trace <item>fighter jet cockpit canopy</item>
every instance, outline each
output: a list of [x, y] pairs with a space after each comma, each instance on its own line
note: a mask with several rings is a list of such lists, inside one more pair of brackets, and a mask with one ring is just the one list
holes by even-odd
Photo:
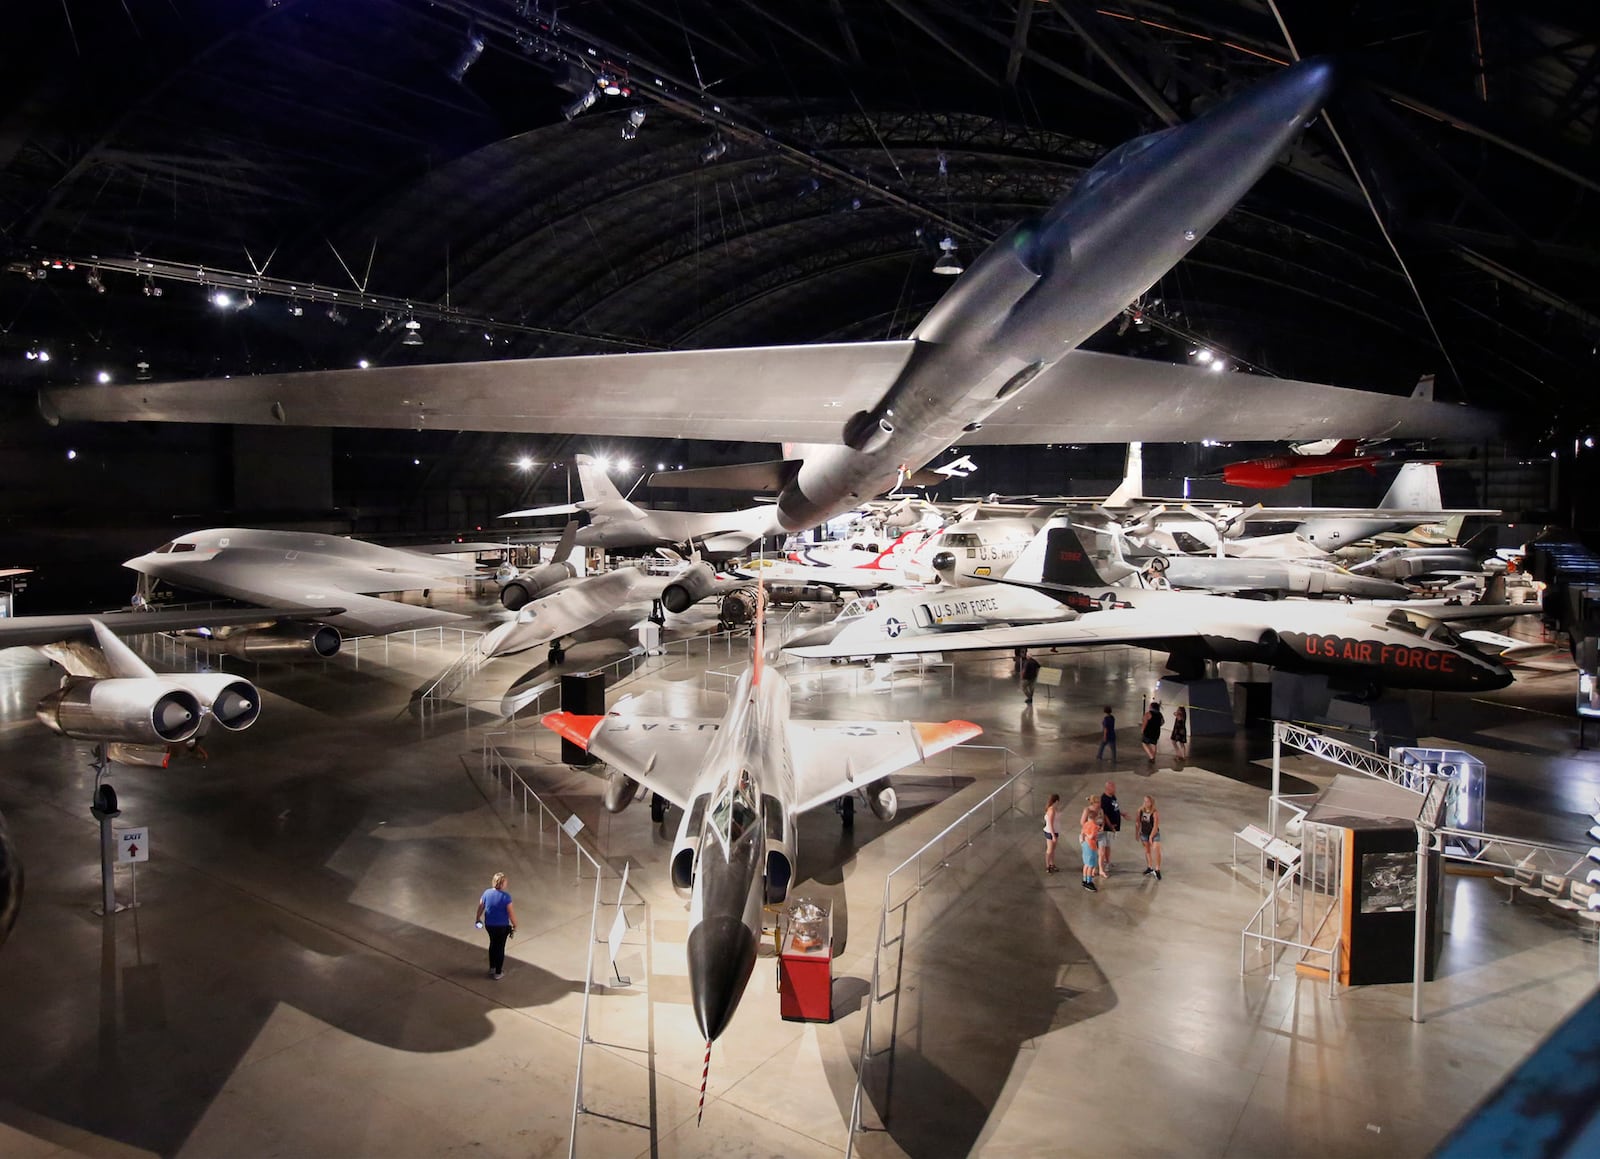
[[1440, 642], [1452, 647], [1470, 649], [1470, 645], [1444, 621], [1429, 617], [1424, 612], [1395, 607], [1386, 619], [1387, 625], [1427, 640]]
[[1089, 193], [1108, 177], [1122, 169], [1129, 161], [1146, 151], [1175, 130], [1168, 128], [1144, 135], [1117, 146], [1100, 159], [1080, 181], [1073, 191], [1075, 196]]
[[754, 780], [748, 770], [741, 770], [736, 777], [725, 783], [710, 811], [709, 828], [726, 848], [738, 842], [756, 826], [759, 817]]
[[879, 602], [874, 598], [864, 597], [854, 599], [848, 602], [837, 616], [835, 620], [842, 621], [860, 617], [868, 614], [876, 610]]

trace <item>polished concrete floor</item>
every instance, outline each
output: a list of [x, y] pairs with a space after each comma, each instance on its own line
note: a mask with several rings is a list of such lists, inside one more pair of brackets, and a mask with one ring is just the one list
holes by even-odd
[[[598, 780], [558, 765], [553, 740], [529, 721], [495, 722], [488, 711], [413, 715], [412, 696], [451, 660], [452, 640], [367, 646], [328, 665], [254, 672], [269, 695], [256, 729], [209, 740], [210, 759], [115, 773], [126, 825], [148, 825], [153, 858], [117, 884], [139, 906], [102, 921], [88, 746], [51, 738], [32, 719], [32, 704], [56, 679], [29, 651], [0, 653], [0, 802], [29, 863], [25, 910], [0, 959], [0, 1155], [560, 1155], [568, 1142], [595, 878], [492, 774], [512, 767], [557, 809], [586, 822], [580, 839], [603, 860], [601, 935], [611, 923], [624, 863], [630, 929], [617, 966], [630, 982], [595, 989], [577, 1144], [582, 1155], [838, 1155], [845, 1149], [886, 872], [1004, 780], [1005, 755], [984, 749], [910, 772], [893, 823], [860, 810], [851, 833], [825, 808], [803, 820], [799, 893], [832, 902], [837, 943], [832, 1024], [781, 1021], [771, 958], [760, 961], [742, 1006], [711, 1055], [703, 1121], [695, 1122], [704, 1056], [687, 998], [684, 908], [663, 879], [669, 843], [641, 805], [615, 817], [599, 809]], [[1161, 663], [1145, 652], [1118, 648], [1046, 659], [1064, 670], [1062, 687], [1026, 708], [1006, 660], [965, 659], [955, 669], [879, 682], [853, 668], [794, 672], [796, 715], [971, 720], [1036, 770], [1019, 784], [1020, 805], [937, 871], [904, 912], [906, 936], [884, 953], [859, 1152], [865, 1155], [1422, 1155], [1596, 984], [1596, 951], [1570, 923], [1530, 906], [1502, 906], [1502, 890], [1481, 878], [1452, 877], [1440, 978], [1426, 987], [1426, 1022], [1410, 1022], [1410, 986], [1354, 988], [1330, 999], [1322, 985], [1256, 964], [1241, 977], [1239, 931], [1259, 902], [1258, 885], [1230, 865], [1230, 833], [1265, 816], [1267, 732], [1196, 742], [1188, 762], [1143, 760], [1132, 728]], [[1490, 829], [1579, 843], [1600, 775], [1600, 756], [1575, 750], [1571, 673], [1553, 669], [1485, 700], [1415, 699], [1421, 731], [1473, 747], [1490, 765]], [[1153, 792], [1162, 810], [1166, 860], [1161, 883], [1140, 875], [1137, 848], [1125, 843], [1099, 894], [1082, 891], [1064, 842], [1061, 875], [1043, 874], [1039, 814], [1050, 791], [1080, 801], [1111, 774], [1126, 804]], [[473, 906], [494, 870], [509, 873], [521, 924], [504, 981], [490, 981]], [[706, 660], [662, 662], [624, 687], [682, 713], [718, 711]], [[482, 671], [466, 694], [487, 706], [528, 667], [511, 659]], [[1099, 704], [1111, 702], [1124, 725], [1119, 761], [1094, 760]], [[574, 665], [610, 654], [595, 644], [573, 652]], [[1302, 760], [1293, 768], [1312, 783], [1329, 774]], [[593, 977], [613, 978], [600, 945]]]

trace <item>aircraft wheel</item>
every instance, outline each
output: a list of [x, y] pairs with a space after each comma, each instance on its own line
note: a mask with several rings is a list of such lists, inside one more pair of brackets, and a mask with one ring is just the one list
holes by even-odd
[[559, 665], [563, 663], [565, 658], [565, 650], [553, 644], [548, 651], [548, 660], [551, 665]]
[[848, 794], [839, 799], [838, 808], [841, 817], [843, 829], [847, 831], [853, 830], [854, 816], [854, 794]]

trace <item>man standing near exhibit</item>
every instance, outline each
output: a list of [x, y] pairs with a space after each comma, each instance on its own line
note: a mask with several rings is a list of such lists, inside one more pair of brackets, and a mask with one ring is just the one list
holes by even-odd
[[1111, 758], [1114, 763], [1117, 759], [1116, 744], [1116, 721], [1111, 706], [1107, 705], [1103, 707], [1104, 716], [1101, 723], [1102, 731], [1099, 748], [1097, 754], [1097, 759], [1103, 759], [1108, 745], [1111, 751]]
[[1111, 847], [1114, 834], [1120, 832], [1121, 818], [1120, 808], [1113, 780], [1108, 780], [1100, 797], [1100, 808], [1103, 819], [1098, 847], [1100, 877], [1108, 876], [1111, 863]]
[[1022, 671], [1022, 679], [1026, 705], [1031, 705], [1040, 668], [1038, 660], [1029, 654], [1024, 661]]

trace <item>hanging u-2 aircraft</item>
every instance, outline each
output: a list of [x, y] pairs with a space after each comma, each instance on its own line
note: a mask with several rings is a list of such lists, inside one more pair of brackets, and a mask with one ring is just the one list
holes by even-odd
[[1205, 370], [1075, 349], [1180, 261], [1272, 165], [1331, 95], [1335, 73], [1327, 61], [1297, 63], [1191, 122], [1132, 140], [1108, 153], [1051, 209], [1012, 228], [974, 262], [904, 341], [676, 351], [296, 373], [163, 384], [89, 385], [42, 390], [39, 409], [50, 420], [207, 422], [520, 431], [785, 443], [792, 453], [774, 463], [671, 473], [671, 484], [773, 489], [782, 530], [807, 529], [889, 489], [955, 445], [1138, 440], [1188, 441], [1204, 436], [1250, 439], [1463, 435], [1484, 430], [1485, 415], [1425, 400]]
[[555, 711], [542, 718], [545, 725], [609, 765], [605, 805], [614, 812], [625, 808], [641, 785], [684, 810], [668, 864], [672, 885], [690, 901], [687, 960], [694, 1013], [708, 1043], [722, 1033], [734, 1013], [754, 966], [761, 935], [763, 905], [782, 902], [796, 877], [796, 820], [802, 812], [862, 788], [874, 812], [887, 821], [897, 811], [897, 796], [888, 776], [980, 734], [979, 726], [961, 720], [933, 723], [845, 720], [796, 720], [790, 714], [790, 688], [781, 673], [763, 663], [762, 610], [757, 613], [753, 663], [740, 678], [720, 719], [625, 715], [587, 716]]

